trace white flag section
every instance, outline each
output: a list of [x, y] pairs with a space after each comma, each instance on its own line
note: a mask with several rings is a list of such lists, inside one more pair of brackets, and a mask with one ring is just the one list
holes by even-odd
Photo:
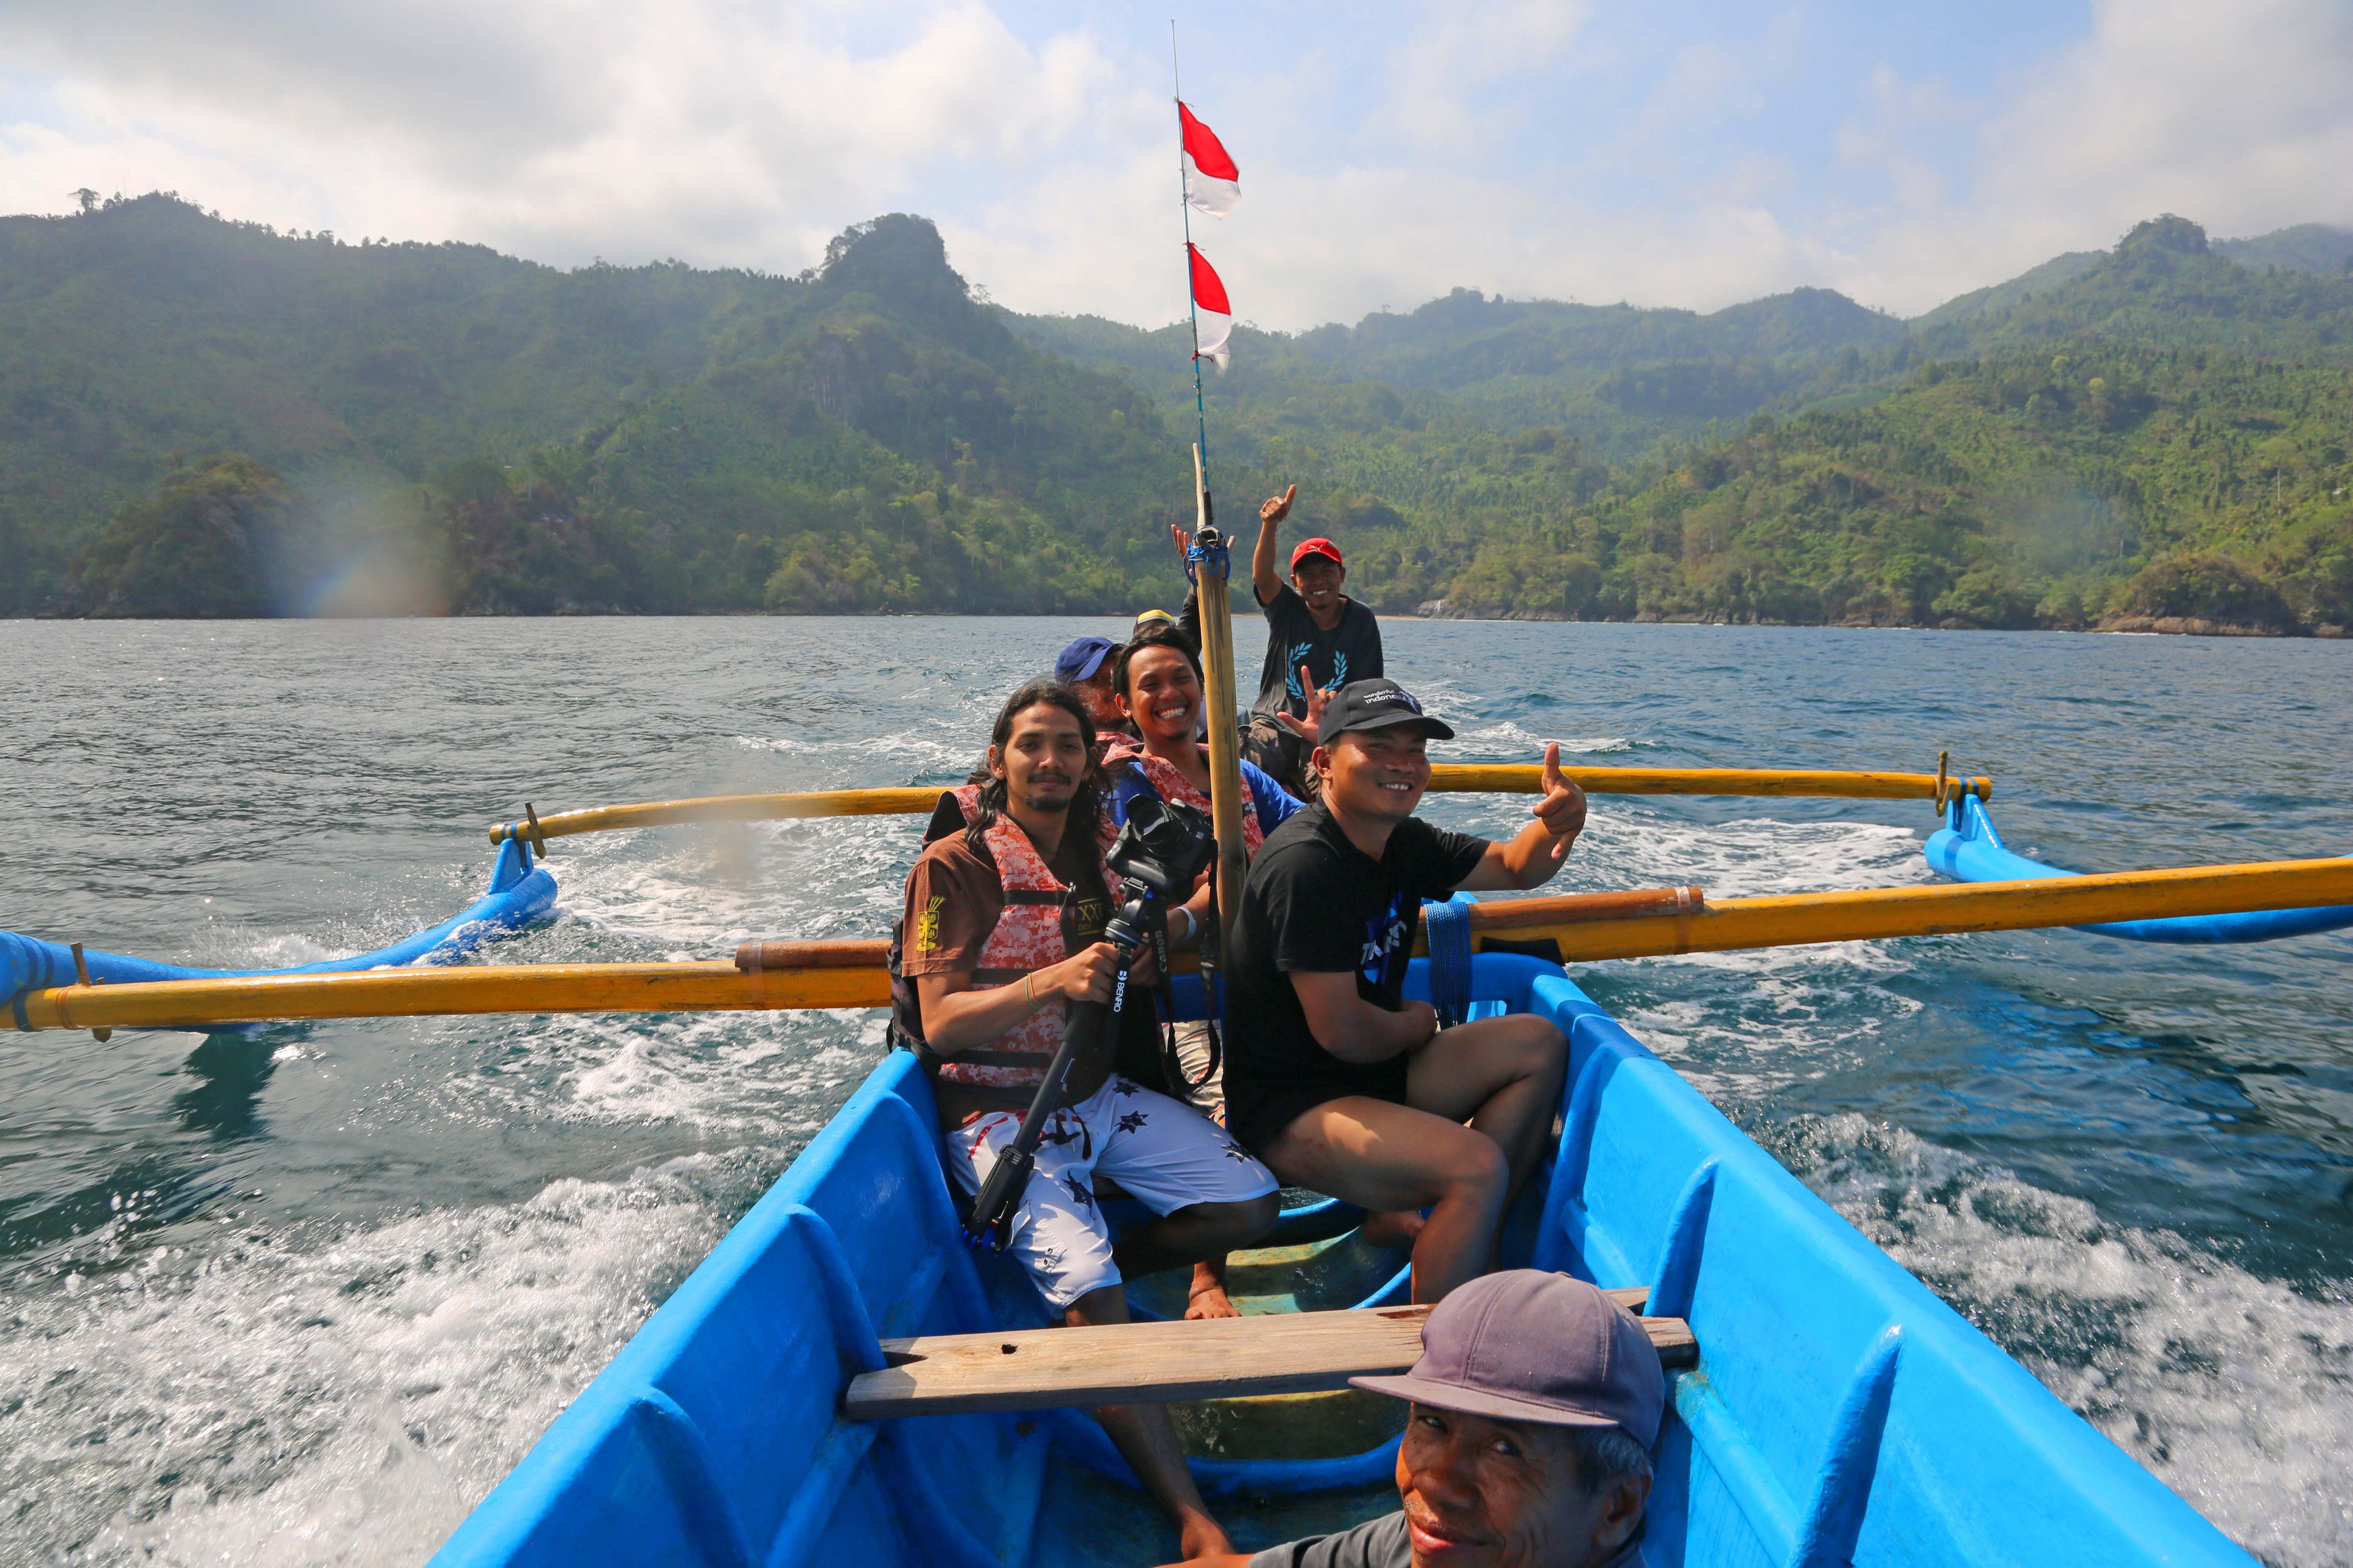
[[1231, 307], [1220, 279], [1198, 250], [1187, 243], [1196, 323], [1196, 358], [1208, 358], [1222, 372], [1230, 363], [1231, 353], [1229, 344], [1232, 325]]
[[1220, 219], [1233, 209], [1240, 200], [1239, 170], [1217, 137], [1180, 100], [1178, 103], [1186, 197], [1190, 205]]

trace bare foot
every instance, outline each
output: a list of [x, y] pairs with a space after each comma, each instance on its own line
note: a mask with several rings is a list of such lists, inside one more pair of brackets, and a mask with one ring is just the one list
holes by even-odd
[[1369, 1215], [1359, 1229], [1359, 1235], [1367, 1244], [1378, 1248], [1392, 1249], [1411, 1247], [1425, 1224], [1425, 1217], [1419, 1210], [1374, 1213]]
[[1188, 1321], [1239, 1317], [1240, 1313], [1227, 1292], [1223, 1277], [1223, 1258], [1197, 1263], [1185, 1318]]

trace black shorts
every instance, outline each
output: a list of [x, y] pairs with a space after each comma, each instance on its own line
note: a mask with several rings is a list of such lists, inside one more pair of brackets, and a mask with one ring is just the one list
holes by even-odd
[[1334, 1100], [1358, 1095], [1400, 1105], [1407, 1103], [1408, 1055], [1401, 1054], [1384, 1062], [1356, 1066], [1349, 1076], [1265, 1080], [1238, 1079], [1229, 1062], [1226, 1079], [1228, 1129], [1247, 1150], [1263, 1160], [1267, 1149], [1300, 1115]]

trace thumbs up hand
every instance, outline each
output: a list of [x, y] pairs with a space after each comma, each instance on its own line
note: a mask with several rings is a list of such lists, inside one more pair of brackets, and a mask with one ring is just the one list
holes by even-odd
[[1555, 839], [1564, 841], [1573, 840], [1584, 827], [1588, 810], [1587, 797], [1580, 787], [1562, 773], [1559, 764], [1559, 743], [1551, 742], [1546, 747], [1541, 781], [1542, 792], [1531, 813]]

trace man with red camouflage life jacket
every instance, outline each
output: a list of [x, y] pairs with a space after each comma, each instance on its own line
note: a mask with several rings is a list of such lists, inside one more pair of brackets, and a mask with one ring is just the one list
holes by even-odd
[[[910, 874], [900, 945], [902, 997], [894, 1022], [930, 1069], [944, 1130], [950, 1177], [968, 1196], [976, 1194], [1014, 1134], [1062, 1038], [1068, 1004], [1111, 998], [1118, 950], [1100, 938], [1122, 892], [1103, 855], [1110, 838], [1087, 704], [1067, 683], [1039, 679], [1017, 689], [996, 718], [982, 782], [954, 793], [965, 826], [927, 844]], [[1024, 1265], [1050, 1308], [1072, 1325], [1127, 1321], [1123, 1279], [1192, 1263], [1250, 1243], [1270, 1230], [1279, 1211], [1278, 1187], [1268, 1170], [1196, 1110], [1143, 1086], [1118, 1065], [1156, 1059], [1155, 1021], [1149, 1006], [1128, 1007], [1114, 1054], [1079, 1063], [1035, 1152], [1035, 1168], [1014, 1215], [1008, 1250]], [[1176, 1520], [1187, 1556], [1231, 1549], [1190, 1478], [1165, 1406], [1100, 1407], [1095, 1413], [1150, 1492]], [[1110, 1177], [1158, 1217], [1114, 1240], [1092, 1190], [1095, 1173]], [[1186, 933], [1186, 917], [1171, 912], [1171, 937]]]

